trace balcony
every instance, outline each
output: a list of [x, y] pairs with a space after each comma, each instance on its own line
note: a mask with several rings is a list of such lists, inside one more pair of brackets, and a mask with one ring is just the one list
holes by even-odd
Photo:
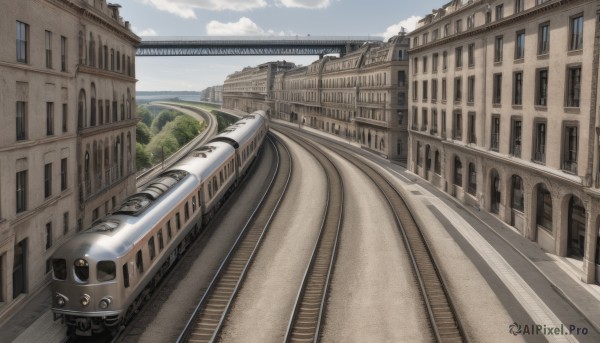
[[[371, 119], [357, 116], [356, 118], [355, 116], [355, 122], [356, 122], [369, 125], [374, 126], [385, 128], [390, 128], [390, 124], [388, 122]], [[414, 131], [417, 128], [413, 128]], [[414, 123], [413, 126], [415, 126]]]

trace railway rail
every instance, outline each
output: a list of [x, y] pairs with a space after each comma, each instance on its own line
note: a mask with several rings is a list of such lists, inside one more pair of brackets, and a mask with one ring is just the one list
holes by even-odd
[[304, 275], [302, 283], [298, 292], [291, 317], [286, 331], [285, 342], [295, 342], [318, 341], [322, 321], [326, 307], [328, 290], [334, 265], [343, 216], [344, 186], [338, 169], [328, 156], [320, 149], [308, 141], [295, 136], [287, 136], [308, 150], [321, 164], [326, 174], [329, 188], [327, 193], [326, 208], [318, 237]]
[[191, 316], [176, 342], [208, 342], [213, 341], [218, 337], [227, 314], [265, 234], [282, 200], [291, 178], [292, 168], [291, 155], [284, 144], [276, 141], [277, 150], [280, 156], [276, 162], [276, 171], [267, 191], [261, 200], [258, 207], [247, 222], [230, 251], [220, 266], [204, 295]]
[[[423, 234], [417, 225], [411, 212], [401, 195], [396, 189], [386, 178], [360, 158], [349, 152], [344, 148], [328, 143], [328, 147], [353, 164], [371, 179], [385, 196], [393, 211], [413, 268], [414, 273], [418, 283], [434, 338], [438, 342], [464, 342], [468, 341], [455, 308], [445, 280], [437, 266], [436, 260]], [[300, 136], [297, 132], [279, 125], [272, 125], [272, 129], [276, 128], [289, 136]], [[318, 341], [317, 337], [312, 341]]]

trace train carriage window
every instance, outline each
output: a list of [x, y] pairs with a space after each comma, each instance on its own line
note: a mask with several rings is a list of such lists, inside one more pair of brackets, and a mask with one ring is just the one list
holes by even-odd
[[66, 266], [66, 260], [64, 259], [53, 259], [52, 263], [54, 278], [60, 280], [66, 280], [67, 273]]
[[97, 280], [100, 282], [104, 282], [114, 280], [116, 277], [116, 266], [115, 262], [111, 261], [100, 261], [97, 265]]
[[128, 288], [130, 284], [129, 283], [129, 274], [128, 265], [129, 264], [125, 263], [122, 268], [123, 275], [123, 279], [124, 287], [127, 288]]
[[208, 187], [208, 199], [211, 199], [212, 197], [212, 183], [213, 182], [209, 181], [208, 185], [207, 189]]
[[180, 230], [181, 226], [180, 217], [180, 213], [178, 213], [180, 212], [176, 213], [176, 226], [177, 230]]
[[151, 237], [148, 242], [148, 245], [150, 257], [151, 262], [155, 257], [156, 255], [155, 249], [155, 246], [154, 237]]
[[220, 175], [220, 184], [222, 184], [224, 182], [223, 171], [222, 169], [219, 173]]
[[184, 222], [187, 222], [189, 219], [189, 205], [187, 201], [186, 202], [184, 206]]
[[138, 251], [136, 254], [136, 266], [139, 272], [142, 273], [144, 272], [143, 260], [142, 256], [142, 252], [143, 251], [139, 250]]
[[218, 190], [218, 186], [216, 177], [217, 176], [213, 177], [213, 190], [215, 193], [215, 195]]
[[89, 264], [86, 260], [82, 259], [77, 259], [74, 263], [74, 267], [76, 276], [79, 280], [80, 281], [87, 281], [89, 277]]
[[169, 241], [171, 240], [172, 236], [171, 224], [170, 220], [168, 221], [167, 222], [167, 237]]
[[196, 210], [196, 196], [193, 196], [192, 199], [192, 212], [195, 212]]
[[163, 240], [163, 236], [162, 229], [160, 229], [157, 234], [157, 236], [159, 247], [159, 252], [163, 250], [164, 246]]

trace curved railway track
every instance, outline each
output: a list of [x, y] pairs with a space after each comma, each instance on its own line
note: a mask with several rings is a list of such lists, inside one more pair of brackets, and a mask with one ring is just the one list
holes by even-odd
[[218, 337], [227, 314], [265, 234], [273, 217], [276, 212], [288, 186], [292, 171], [292, 165], [291, 156], [286, 146], [277, 141], [276, 144], [281, 155], [276, 164], [276, 171], [267, 191], [261, 200], [259, 205], [245, 226], [228, 254], [220, 266], [216, 274], [176, 342], [212, 342]]
[[339, 236], [343, 218], [344, 186], [339, 171], [329, 157], [313, 144], [297, 137], [288, 135], [288, 137], [308, 150], [321, 164], [326, 174], [329, 187], [327, 197], [326, 208], [318, 238], [316, 242], [294, 305], [294, 309], [290, 319], [286, 333], [285, 342], [298, 342], [317, 341], [320, 333], [321, 323], [325, 310], [330, 280], [335, 260]]
[[[379, 172], [359, 158], [345, 149], [335, 146], [328, 142], [328, 147], [353, 164], [372, 180], [385, 196], [393, 211], [416, 277], [426, 310], [432, 332], [437, 342], [464, 342], [468, 341], [455, 309], [445, 281], [437, 266], [436, 261], [426, 240], [416, 223], [411, 212], [400, 194], [393, 185]], [[285, 128], [279, 125], [271, 125], [277, 126], [277, 130], [284, 132], [288, 136], [301, 136], [296, 131]], [[319, 340], [317, 336], [313, 341]]]

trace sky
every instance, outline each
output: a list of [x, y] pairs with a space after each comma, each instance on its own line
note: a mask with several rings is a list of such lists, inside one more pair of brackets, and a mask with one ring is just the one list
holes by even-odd
[[[121, 16], [132, 24], [132, 29], [139, 37], [152, 36], [184, 37], [189, 36], [307, 36], [378, 36], [386, 39], [398, 33], [402, 27], [412, 31], [419, 19], [444, 5], [449, 0], [121, 0]], [[247, 67], [271, 61], [284, 60], [293, 62], [299, 65], [308, 65], [319, 58], [317, 56], [199, 56], [195, 57], [136, 57], [137, 91], [200, 91], [210, 86], [222, 84], [226, 76]]]

